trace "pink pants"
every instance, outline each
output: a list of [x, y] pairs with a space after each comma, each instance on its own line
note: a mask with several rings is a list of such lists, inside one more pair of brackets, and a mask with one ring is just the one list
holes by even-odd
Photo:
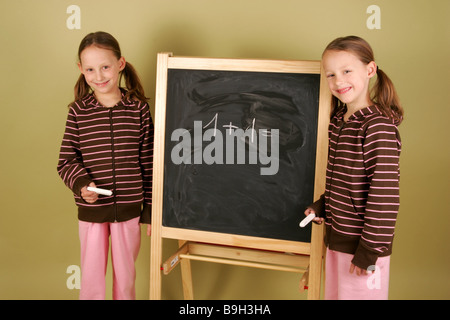
[[327, 248], [325, 274], [325, 291], [324, 300], [388, 300], [389, 278], [389, 274], [390, 256], [377, 258], [376, 266], [369, 267], [369, 270], [375, 271], [366, 275], [356, 275], [356, 271], [349, 273], [351, 261], [354, 255], [334, 251]]
[[81, 248], [81, 282], [80, 299], [85, 300], [105, 300], [105, 277], [108, 259], [109, 243], [109, 238], [111, 238], [111, 256], [113, 271], [113, 299], [135, 299], [135, 262], [139, 251], [141, 238], [140, 231], [139, 217], [127, 221], [116, 223], [94, 223], [79, 221], [79, 233]]

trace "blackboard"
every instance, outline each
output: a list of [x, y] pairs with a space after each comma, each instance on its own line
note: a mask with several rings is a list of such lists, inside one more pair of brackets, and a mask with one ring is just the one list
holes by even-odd
[[311, 224], [304, 228], [299, 227], [305, 208], [313, 201], [316, 164], [317, 134], [319, 111], [320, 74], [178, 69], [169, 69], [167, 75], [166, 118], [165, 122], [163, 203], [162, 226], [167, 227], [225, 233], [264, 238], [309, 242], [311, 238]]
[[[158, 53], [155, 104], [155, 123], [150, 274], [150, 299], [161, 299], [161, 274], [168, 272], [180, 264], [185, 299], [193, 299], [191, 260], [303, 273], [302, 281], [308, 286], [308, 298], [318, 299], [320, 295], [324, 229], [323, 225], [311, 224], [302, 230], [298, 225], [306, 205], [319, 198], [324, 192], [328, 142], [327, 133], [331, 102], [331, 96], [319, 61], [306, 61], [229, 59], [174, 56], [170, 53]], [[163, 262], [163, 239], [178, 240], [179, 249]]]

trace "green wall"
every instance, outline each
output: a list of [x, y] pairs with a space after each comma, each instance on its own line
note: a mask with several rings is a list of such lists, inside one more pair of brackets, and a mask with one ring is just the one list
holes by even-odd
[[[101, 30], [112, 33], [120, 42], [123, 54], [138, 69], [153, 109], [155, 89], [156, 53], [169, 51], [176, 55], [237, 58], [318, 60], [327, 43], [337, 37], [352, 34], [361, 36], [370, 42], [375, 52], [376, 61], [395, 83], [405, 109], [405, 121], [400, 127], [403, 143], [401, 162], [401, 203], [391, 264], [390, 299], [450, 299], [450, 294], [449, 211], [449, 159], [448, 124], [450, 104], [448, 75], [450, 51], [450, 0], [318, 0], [161, 0], [97, 1], [77, 0], [1, 1], [0, 20], [1, 65], [0, 90], [0, 202], [0, 299], [77, 299], [79, 290], [69, 289], [66, 283], [71, 274], [66, 273], [68, 266], [79, 265], [78, 223], [73, 198], [56, 173], [56, 166], [67, 113], [67, 105], [73, 98], [73, 87], [79, 72], [76, 65], [79, 41], [89, 32]], [[193, 262], [194, 293], [197, 299], [303, 299], [307, 296], [297, 292], [299, 276], [289, 273]], [[137, 298], [148, 299], [150, 240], [143, 232], [141, 252], [137, 264]], [[163, 299], [182, 299], [180, 272], [178, 267], [172, 274], [163, 277]], [[379, 5], [381, 29], [369, 29], [366, 23], [372, 14], [365, 12], [370, 5]], [[69, 29], [72, 12], [66, 9], [71, 5], [77, 5], [81, 11], [81, 29]], [[172, 253], [176, 247], [175, 241], [164, 241], [164, 256]], [[108, 272], [108, 291], [111, 287], [111, 268]]]

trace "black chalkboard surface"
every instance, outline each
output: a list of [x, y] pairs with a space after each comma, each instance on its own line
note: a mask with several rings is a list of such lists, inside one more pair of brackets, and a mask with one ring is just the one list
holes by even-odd
[[168, 69], [167, 89], [162, 226], [225, 233], [266, 238], [307, 242], [311, 242], [311, 224], [304, 228], [299, 228], [299, 222], [304, 218], [303, 211], [313, 201], [316, 157], [320, 78], [319, 74], [202, 70]]

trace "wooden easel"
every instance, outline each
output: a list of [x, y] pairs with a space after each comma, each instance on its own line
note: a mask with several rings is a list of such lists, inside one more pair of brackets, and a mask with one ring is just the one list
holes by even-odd
[[[157, 65], [157, 76], [154, 155], [152, 225], [150, 271], [150, 299], [161, 299], [161, 281], [162, 273], [167, 274], [180, 263], [182, 274], [183, 290], [185, 299], [194, 299], [190, 260], [195, 260], [299, 273], [303, 273], [302, 283], [308, 287], [308, 299], [320, 299], [323, 252], [323, 226], [313, 224], [312, 229], [311, 242], [300, 242], [204, 231], [166, 227], [162, 225], [163, 200], [164, 156], [167, 81], [169, 68], [179, 69], [249, 71], [264, 72], [278, 72], [321, 73], [320, 61], [285, 61], [263, 60], [210, 59], [174, 57], [169, 53], [159, 53]], [[315, 200], [324, 192], [327, 145], [327, 133], [331, 96], [326, 87], [325, 77], [320, 79], [319, 117], [317, 139], [317, 153], [314, 195]], [[162, 257], [162, 238], [179, 240], [179, 249], [163, 263]]]
[[[179, 244], [180, 248], [162, 264], [163, 275], [167, 275], [179, 264], [181, 265], [182, 279], [184, 298], [188, 301], [194, 299], [190, 260], [209, 262], [281, 271], [299, 273], [303, 274], [299, 284], [300, 292], [308, 288], [308, 299], [319, 299], [320, 295], [322, 260], [323, 257], [322, 252], [323, 248], [313, 246], [309, 249], [310, 254], [290, 254], [283, 252], [269, 251], [226, 246], [190, 241], [179, 240]], [[323, 236], [322, 227], [316, 226], [315, 237]], [[320, 237], [316, 243], [323, 243]]]

